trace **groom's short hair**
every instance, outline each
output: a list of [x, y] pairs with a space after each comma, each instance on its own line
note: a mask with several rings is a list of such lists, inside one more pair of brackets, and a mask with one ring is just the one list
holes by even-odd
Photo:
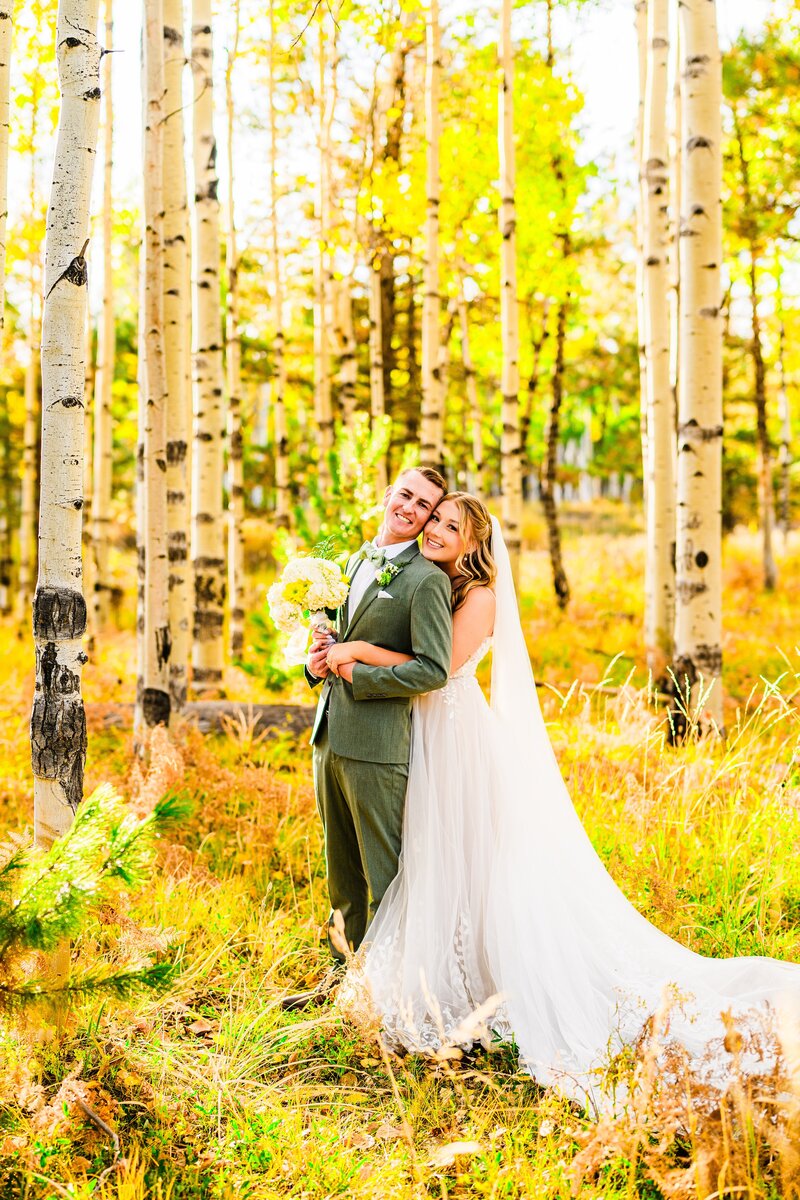
[[413, 466], [407, 468], [401, 472], [401, 476], [414, 471], [418, 473], [435, 486], [441, 490], [443, 497], [448, 491], [448, 486], [444, 477], [436, 468], [427, 466]]

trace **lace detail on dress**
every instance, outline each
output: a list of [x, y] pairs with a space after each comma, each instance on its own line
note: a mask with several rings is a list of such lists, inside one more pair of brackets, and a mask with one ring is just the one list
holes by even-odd
[[492, 638], [489, 637], [484, 640], [467, 660], [462, 664], [460, 668], [450, 676], [450, 682], [466, 678], [474, 677], [479, 664], [490, 648], [492, 644]]

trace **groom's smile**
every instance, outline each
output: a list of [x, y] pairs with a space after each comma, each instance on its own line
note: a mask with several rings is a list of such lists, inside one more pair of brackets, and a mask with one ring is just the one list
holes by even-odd
[[384, 545], [417, 539], [443, 494], [441, 488], [416, 470], [410, 470], [401, 474], [394, 485], [387, 489], [384, 499], [384, 519], [379, 541]]

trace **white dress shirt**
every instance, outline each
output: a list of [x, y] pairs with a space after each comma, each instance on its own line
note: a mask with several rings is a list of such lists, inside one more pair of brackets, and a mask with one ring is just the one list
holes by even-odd
[[[348, 599], [347, 617], [349, 625], [370, 583], [374, 580], [376, 571], [375, 564], [364, 558], [359, 563], [355, 570], [351, 583]], [[383, 551], [386, 558], [391, 560], [416, 543], [416, 538], [404, 542], [383, 547], [377, 547]]]

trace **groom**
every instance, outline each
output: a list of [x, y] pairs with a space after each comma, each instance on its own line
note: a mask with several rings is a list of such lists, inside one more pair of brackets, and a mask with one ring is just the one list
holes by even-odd
[[[307, 661], [306, 676], [312, 688], [323, 682], [312, 733], [315, 794], [323, 823], [331, 910], [342, 912], [347, 942], [356, 950], [389, 884], [397, 873], [410, 751], [411, 699], [445, 685], [448, 676], [452, 649], [451, 589], [447, 576], [421, 556], [416, 539], [447, 490], [444, 478], [432, 468], [404, 470], [384, 495], [384, 520], [374, 543], [368, 543], [348, 561], [346, 572], [351, 581], [349, 598], [338, 614], [336, 636], [341, 641], [359, 639], [412, 657], [411, 661], [392, 667], [373, 667], [358, 663], [342, 665], [337, 676], [326, 665], [329, 638], [315, 639]], [[287, 1006], [300, 1007], [322, 996], [320, 992], [289, 998]], [[342, 955], [332, 948], [333, 957], [341, 961]]]

